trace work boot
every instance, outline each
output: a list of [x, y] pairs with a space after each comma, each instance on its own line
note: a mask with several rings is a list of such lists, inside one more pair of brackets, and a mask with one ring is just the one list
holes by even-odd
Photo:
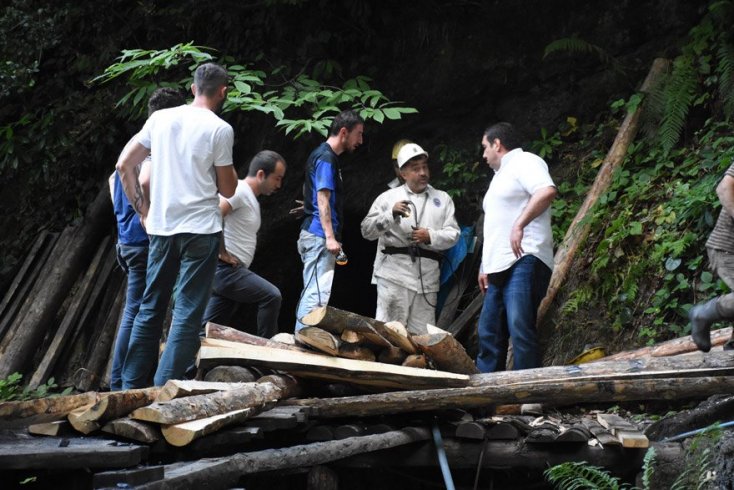
[[710, 329], [711, 325], [715, 322], [722, 319], [718, 306], [718, 297], [701, 304], [695, 305], [689, 312], [689, 317], [691, 324], [692, 337], [698, 349], [704, 352], [709, 352], [711, 348]]

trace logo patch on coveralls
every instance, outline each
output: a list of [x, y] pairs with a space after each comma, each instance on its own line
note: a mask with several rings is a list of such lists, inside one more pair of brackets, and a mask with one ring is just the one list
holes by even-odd
[[433, 203], [436, 207], [440, 207], [441, 206], [441, 202], [439, 198], [437, 198], [437, 197], [433, 199]]

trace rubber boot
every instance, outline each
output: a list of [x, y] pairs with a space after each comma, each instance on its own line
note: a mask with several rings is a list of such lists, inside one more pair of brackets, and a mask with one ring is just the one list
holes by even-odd
[[711, 348], [710, 332], [710, 328], [713, 323], [719, 320], [723, 319], [718, 307], [718, 297], [701, 304], [695, 306], [689, 312], [689, 317], [691, 324], [692, 337], [698, 349], [704, 352], [709, 352]]

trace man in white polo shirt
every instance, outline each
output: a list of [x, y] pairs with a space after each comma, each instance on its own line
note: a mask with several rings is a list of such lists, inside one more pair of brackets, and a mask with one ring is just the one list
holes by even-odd
[[[143, 388], [156, 365], [163, 323], [168, 303], [175, 286], [177, 292], [172, 322], [164, 351], [155, 371], [154, 384], [160, 386], [170, 379], [183, 379], [186, 370], [193, 362], [200, 345], [198, 334], [214, 276], [222, 227], [218, 193], [228, 198], [233, 195], [238, 182], [232, 159], [233, 128], [215, 114], [226, 98], [227, 72], [219, 65], [208, 63], [197, 67], [191, 89], [195, 99], [191, 104], [158, 111], [149, 118], [133, 142], [124, 149], [117, 166], [124, 190], [150, 237], [146, 282], [142, 303], [134, 322], [122, 373], [123, 389]], [[150, 152], [156, 155], [150, 167], [150, 207], [145, 201], [135, 169]]]
[[495, 173], [484, 199], [483, 208], [485, 213], [482, 263], [478, 279], [479, 287], [485, 296], [478, 327], [479, 347], [477, 366], [481, 372], [504, 371], [507, 356], [508, 336], [512, 339], [515, 370], [540, 367], [541, 360], [536, 330], [537, 309], [547, 290], [553, 265], [553, 250], [550, 205], [556, 194], [556, 188], [549, 174], [547, 165], [543, 159], [520, 148], [517, 134], [512, 124], [501, 122], [488, 128], [482, 137], [483, 157]]

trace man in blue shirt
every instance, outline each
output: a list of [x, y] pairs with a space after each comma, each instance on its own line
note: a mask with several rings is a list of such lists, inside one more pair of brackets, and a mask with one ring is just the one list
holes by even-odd
[[300, 320], [314, 308], [327, 304], [330, 296], [335, 264], [335, 257], [341, 250], [341, 234], [343, 227], [343, 197], [341, 172], [339, 166], [339, 156], [345, 152], [352, 152], [362, 144], [364, 121], [355, 111], [350, 110], [339, 113], [332, 123], [327, 140], [314, 150], [307, 159], [304, 189], [304, 219], [298, 241], [298, 250], [304, 264], [303, 275], [304, 286], [297, 309], [295, 331], [304, 327]]

